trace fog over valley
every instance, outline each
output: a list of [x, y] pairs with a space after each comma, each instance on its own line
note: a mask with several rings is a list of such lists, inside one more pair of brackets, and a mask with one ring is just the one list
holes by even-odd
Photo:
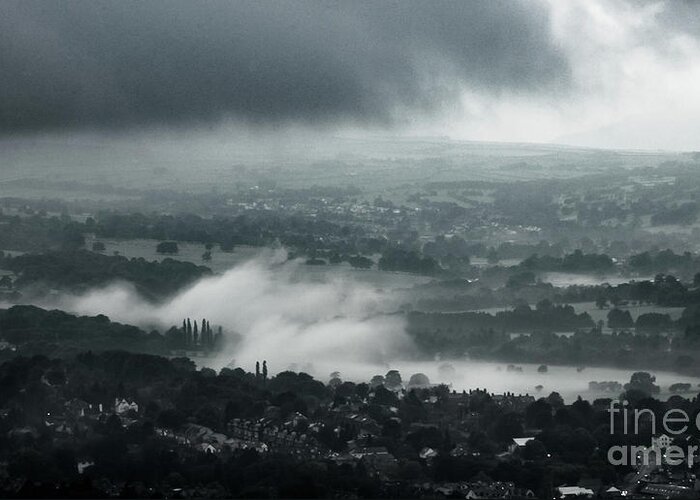
[[321, 377], [338, 370], [358, 376], [372, 367], [384, 368], [392, 361], [415, 354], [415, 348], [406, 333], [403, 318], [387, 313], [384, 297], [368, 286], [350, 280], [312, 281], [299, 277], [299, 262], [286, 262], [285, 251], [269, 251], [218, 276], [206, 278], [161, 304], [148, 304], [132, 287], [115, 284], [75, 297], [60, 297], [57, 304], [62, 309], [84, 315], [104, 314], [116, 321], [135, 324], [147, 328], [167, 329], [181, 317], [209, 318], [235, 336], [231, 347], [200, 363], [218, 370], [227, 365], [253, 367], [256, 360], [266, 359], [278, 372], [291, 366], [303, 367], [313, 366], [312, 371]]

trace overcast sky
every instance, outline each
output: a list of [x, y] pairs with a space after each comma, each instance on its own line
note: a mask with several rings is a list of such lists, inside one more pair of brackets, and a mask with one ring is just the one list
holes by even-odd
[[284, 130], [289, 127], [354, 134], [445, 135], [460, 139], [504, 141], [558, 142], [599, 147], [700, 150], [700, 2], [505, 1], [491, 0], [463, 2], [207, 1], [174, 0], [158, 2], [85, 0], [67, 1], [4, 0], [0, 2], [0, 135], [150, 128], [225, 127], [233, 123], [254, 129]]

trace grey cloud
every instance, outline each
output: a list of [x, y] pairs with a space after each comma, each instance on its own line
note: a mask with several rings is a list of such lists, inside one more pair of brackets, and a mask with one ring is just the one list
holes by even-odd
[[695, 0], [667, 0], [661, 3], [661, 8], [657, 17], [660, 27], [665, 30], [680, 32], [696, 37], [700, 37], [700, 3]]
[[407, 112], [432, 113], [453, 105], [453, 101], [464, 86], [489, 95], [506, 92], [565, 92], [570, 83], [568, 61], [550, 38], [548, 12], [545, 3], [490, 0], [474, 2], [352, 2], [186, 1], [152, 2], [87, 0], [37, 1], [33, 0], [0, 1], [0, 132], [59, 128], [120, 127], [138, 125], [207, 123], [229, 118], [264, 124], [295, 122], [358, 122], [390, 125]]

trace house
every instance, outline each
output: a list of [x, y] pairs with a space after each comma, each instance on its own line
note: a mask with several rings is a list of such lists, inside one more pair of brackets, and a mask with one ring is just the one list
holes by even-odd
[[672, 444], [673, 438], [665, 434], [660, 434], [652, 437], [651, 442], [651, 448], [657, 450], [663, 450]]
[[509, 447], [508, 450], [511, 454], [518, 450], [523, 450], [528, 442], [534, 440], [536, 437], [523, 437], [519, 438], [513, 438], [512, 442]]
[[525, 499], [536, 498], [536, 496], [534, 492], [530, 489], [524, 488], [516, 488], [513, 494], [514, 497], [519, 498]]
[[131, 411], [138, 412], [139, 408], [138, 403], [124, 399], [115, 398], [114, 410], [117, 415], [123, 415]]
[[12, 351], [16, 351], [16, 346], [6, 341], [0, 341], [0, 351], [6, 351], [4, 350]]
[[77, 463], [77, 469], [79, 474], [83, 474], [87, 468], [94, 466], [94, 461], [85, 460]]
[[471, 454], [471, 451], [468, 446], [464, 443], [459, 443], [455, 445], [455, 446], [450, 452], [451, 457], [456, 457], [467, 456]]
[[74, 417], [83, 417], [92, 410], [91, 405], [84, 401], [76, 398], [74, 398], [67, 402], [66, 402], [64, 406], [67, 412]]
[[362, 460], [369, 469], [376, 472], [384, 474], [394, 472], [398, 462], [394, 456], [384, 447], [365, 447], [355, 449], [350, 452], [350, 455], [357, 460]]
[[333, 462], [337, 465], [349, 464], [350, 465], [354, 464], [355, 460], [349, 453], [343, 453], [333, 452], [328, 455], [328, 459]]
[[671, 499], [678, 498], [680, 499], [697, 498], [697, 494], [689, 487], [671, 484], [659, 484], [649, 483], [644, 486], [641, 491], [642, 494], [650, 496], [652, 498], [662, 498]]
[[350, 453], [354, 458], [359, 460], [368, 456], [388, 455], [389, 453], [386, 447], [380, 446], [375, 447], [361, 447], [351, 450]]
[[623, 491], [614, 486], [609, 487], [611, 488], [606, 489], [604, 493], [604, 497], [608, 497], [608, 498], [612, 497], [616, 497], [623, 496]]
[[465, 498], [470, 500], [483, 499], [504, 499], [512, 497], [515, 490], [514, 484], [509, 482], [486, 482], [481, 481], [473, 483], [468, 483], [463, 486], [466, 491]]
[[603, 487], [603, 483], [600, 478], [588, 477], [583, 477], [578, 481], [577, 486], [584, 488], [591, 489], [596, 495], [602, 491]]
[[202, 443], [196, 446], [196, 448], [200, 451], [209, 454], [213, 454], [218, 453], [218, 449], [216, 447], [209, 443]]
[[561, 486], [556, 489], [559, 499], [572, 498], [592, 498], [594, 495], [594, 491], [588, 488], [584, 488], [577, 486]]

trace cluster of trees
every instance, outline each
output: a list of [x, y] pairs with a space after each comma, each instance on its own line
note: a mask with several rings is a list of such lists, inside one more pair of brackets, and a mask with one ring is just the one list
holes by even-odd
[[204, 319], [201, 320], [201, 329], [195, 319], [193, 323], [189, 317], [183, 320], [181, 328], [172, 328], [166, 332], [166, 338], [169, 346], [174, 349], [196, 349], [201, 348], [206, 350], [210, 350], [219, 347], [223, 339], [223, 333], [221, 325], [215, 334], [208, 320]]
[[543, 240], [536, 244], [512, 242], [503, 242], [494, 246], [488, 246], [480, 241], [468, 241], [458, 236], [452, 236], [438, 235], [431, 241], [426, 242], [422, 248], [422, 252], [427, 256], [440, 260], [450, 256], [454, 258], [458, 258], [462, 261], [468, 263], [471, 257], [483, 257], [488, 259], [489, 263], [495, 264], [504, 259], [523, 259], [533, 255], [559, 257], [563, 256], [566, 244], [561, 242], [553, 243]]
[[659, 332], [677, 329], [677, 324], [672, 320], [668, 314], [655, 312], [644, 313], [638, 316], [636, 322], [632, 317], [629, 310], [622, 310], [617, 308], [613, 308], [608, 312], [607, 319], [609, 328], [615, 329], [636, 328], [638, 332]]
[[607, 272], [613, 269], [614, 265], [612, 258], [605, 254], [586, 254], [579, 250], [575, 250], [574, 252], [563, 257], [532, 255], [518, 265], [525, 270], [538, 271], [586, 272], [602, 273]]
[[57, 356], [71, 356], [78, 352], [88, 350], [99, 351], [115, 349], [121, 349], [129, 351], [159, 354], [166, 354], [168, 350], [164, 337], [155, 331], [148, 333], [134, 326], [113, 322], [103, 315], [93, 316], [77, 316], [58, 310], [45, 310], [34, 306], [18, 305], [0, 311], [0, 338], [16, 347], [16, 352], [10, 353], [6, 350], [1, 352], [3, 357], [10, 355], [34, 355], [39, 354]]
[[191, 263], [167, 258], [160, 261], [148, 261], [142, 258], [128, 258], [121, 256], [111, 256], [83, 250], [52, 251], [41, 254], [27, 254], [0, 258], [0, 268], [10, 270], [18, 275], [14, 287], [20, 288], [32, 286], [46, 290], [53, 288], [76, 292], [83, 292], [93, 287], [120, 281], [130, 282], [147, 299], [156, 300], [165, 298], [211, 273], [209, 268]]
[[696, 256], [689, 252], [678, 254], [668, 248], [657, 252], [653, 252], [647, 251], [631, 255], [626, 262], [627, 267], [634, 271], [642, 273], [667, 273], [671, 271], [680, 275], [688, 275], [692, 276], [700, 267], [700, 259]]
[[[120, 351], [82, 353], [66, 359], [53, 359], [43, 356], [17, 357], [0, 365], [0, 457], [14, 481], [0, 480], [1, 496], [120, 496], [285, 497], [416, 497], [413, 484], [452, 481], [514, 481], [517, 486], [532, 489], [539, 498], [551, 498], [555, 484], [575, 484], [584, 477], [595, 477], [610, 485], [622, 480], [631, 468], [612, 466], [606, 458], [607, 450], [614, 445], [647, 445], [654, 430], [649, 419], [642, 419], [635, 433], [626, 432], [635, 409], [653, 413], [658, 426], [670, 409], [682, 409], [691, 416], [700, 412], [700, 398], [686, 399], [676, 395], [665, 402], [654, 399], [659, 387], [649, 372], [634, 372], [621, 397], [628, 411], [608, 412], [612, 399], [604, 398], [589, 402], [580, 398], [568, 405], [556, 391], [531, 403], [517, 404], [518, 397], [510, 393], [496, 399], [485, 389], [458, 394], [443, 386], [429, 387], [419, 373], [410, 378], [423, 388], [405, 391], [400, 373], [394, 370], [374, 378], [370, 384], [344, 381], [335, 372], [327, 385], [304, 373], [285, 371], [268, 378], [266, 362], [256, 364], [256, 374], [239, 369], [198, 369], [188, 358], [168, 358]], [[361, 440], [364, 446], [385, 448], [397, 461], [380, 476], [372, 474], [371, 461], [338, 464], [327, 456], [303, 460], [289, 453], [231, 449], [225, 445], [217, 453], [206, 452], [163, 435], [162, 430], [181, 435], [193, 424], [226, 434], [233, 419], [261, 422], [263, 418], [272, 425], [292, 425], [293, 432], [307, 435], [321, 450], [346, 452], [350, 442]], [[516, 437], [526, 436], [526, 429], [538, 429], [537, 437], [507, 459], [496, 459]], [[116, 397], [138, 402], [139, 410], [122, 419], [111, 411]], [[368, 434], [341, 419], [349, 408], [375, 430]], [[696, 426], [689, 426], [688, 439], [700, 439]], [[419, 454], [429, 447], [436, 455], [424, 460]], [[89, 464], [80, 474], [78, 462]]]
[[[562, 288], [538, 280], [537, 271], [527, 270], [520, 266], [514, 266], [507, 268], [496, 266], [483, 269], [478, 273], [472, 273], [469, 278], [480, 278], [472, 283], [457, 279], [445, 280], [421, 287], [427, 292], [430, 287], [430, 295], [424, 293], [420, 299], [429, 309], [438, 308], [445, 310], [454, 309], [458, 310], [503, 307], [522, 301], [534, 303], [546, 298], [555, 303], [567, 303], [596, 302], [599, 308], [616, 307], [634, 304], [654, 304], [666, 307], [688, 307], [700, 302], [700, 275], [690, 283], [682, 281], [672, 274], [658, 274], [652, 279], [634, 280], [614, 285], [605, 283], [598, 285], [572, 285]], [[424, 290], [417, 289], [418, 294]]]
[[[613, 324], [620, 321], [612, 334], [601, 333], [602, 321], [595, 325], [588, 315], [576, 315], [570, 306], [548, 306], [545, 300], [536, 310], [522, 306], [512, 311], [491, 315], [484, 313], [432, 313], [412, 312], [407, 315], [409, 334], [413, 337], [423, 353], [461, 356], [468, 352], [471, 358], [515, 363], [564, 364], [579, 366], [604, 366], [651, 367], [658, 369], [681, 371], [690, 374], [699, 374], [695, 361], [700, 358], [700, 316], [688, 314], [686, 319], [674, 324], [666, 314], [650, 313], [641, 315], [632, 324], [638, 333], [619, 325], [630, 324], [625, 311], [612, 313]], [[682, 330], [682, 324], [687, 324], [684, 335], [665, 335], [670, 330]], [[508, 332], [528, 332], [513, 338]], [[572, 335], [560, 335], [555, 332], [573, 331]]]
[[[374, 263], [368, 256], [381, 253], [380, 269], [435, 275], [448, 271], [455, 275], [473, 277], [479, 273], [470, 267], [470, 256], [486, 256], [493, 264], [504, 258], [529, 257], [506, 274], [522, 274], [541, 271], [588, 272], [608, 272], [614, 269], [613, 260], [606, 254], [590, 253], [599, 248], [591, 242], [583, 249], [564, 255], [564, 250], [571, 247], [566, 241], [557, 243], [542, 241], [537, 244], [507, 243], [488, 248], [483, 242], [469, 242], [458, 236], [449, 237], [439, 236], [421, 246], [415, 230], [387, 230], [386, 237], [368, 236], [361, 224], [349, 225], [316, 218], [276, 213], [253, 212], [231, 217], [203, 217], [191, 214], [165, 215], [133, 213], [129, 214], [103, 211], [83, 222], [73, 221], [69, 216], [53, 217], [35, 215], [28, 217], [0, 216], [5, 231], [0, 236], [0, 248], [35, 251], [84, 248], [84, 234], [91, 233], [103, 238], [150, 238], [159, 240], [158, 251], [164, 254], [177, 254], [178, 242], [187, 241], [210, 245], [203, 256], [204, 261], [211, 258], [211, 247], [217, 243], [224, 251], [231, 251], [236, 243], [260, 246], [280, 242], [297, 254], [309, 256], [310, 263], [337, 263], [345, 261], [358, 268], [372, 268]], [[637, 272], [664, 272], [675, 270], [685, 276], [698, 269], [697, 257], [687, 253], [679, 255], [668, 250], [631, 256], [626, 269]], [[102, 243], [98, 242], [95, 251], [103, 251]]]
[[[516, 290], [520, 296], [530, 292], [535, 296], [540, 293], [554, 302], [565, 303], [596, 302], [597, 307], [601, 308], [625, 306], [632, 304], [640, 305], [645, 304], [653, 304], [665, 307], [688, 307], [700, 303], [700, 290], [696, 283], [690, 284], [682, 282], [673, 275], [658, 274], [651, 280], [633, 280], [615, 285], [604, 284], [598, 285], [572, 285], [565, 288], [557, 288], [545, 283], [534, 283], [534, 275], [526, 272], [512, 275], [513, 288], [527, 283], [537, 285], [525, 290]], [[503, 296], [501, 302], [513, 299], [510, 290], [496, 290], [489, 293], [493, 300]]]
[[[178, 254], [178, 242], [198, 242], [209, 246], [202, 258], [209, 261], [211, 245], [218, 244], [223, 251], [230, 251], [238, 244], [262, 246], [279, 242], [299, 254], [307, 255], [315, 262], [323, 256], [331, 263], [346, 261], [358, 268], [371, 268], [374, 262], [367, 255], [382, 253], [384, 257], [379, 267], [383, 269], [433, 275], [441, 270], [438, 261], [422, 254], [418, 249], [401, 249], [388, 238], [366, 236], [362, 227], [343, 225], [314, 218], [275, 213], [253, 213], [231, 217], [203, 217], [191, 214], [171, 215], [148, 215], [137, 213], [127, 214], [103, 211], [83, 222], [74, 221], [67, 217], [8, 217], [7, 230], [0, 237], [0, 248], [29, 251], [72, 250], [84, 248], [84, 234], [91, 233], [100, 238], [141, 239], [158, 239], [157, 252], [168, 255]], [[104, 245], [98, 241], [93, 251], [104, 252]], [[464, 259], [460, 256], [459, 266], [468, 266], [468, 258]], [[452, 262], [450, 267], [455, 267], [458, 262]]]
[[[310, 265], [339, 264], [343, 262], [347, 262], [353, 267], [359, 269], [369, 269], [373, 267], [374, 261], [370, 258], [357, 254], [359, 255], [340, 254], [334, 251], [326, 250], [316, 250], [310, 253], [311, 257], [305, 262]], [[294, 253], [290, 253], [289, 258], [295, 258], [298, 256]]]
[[563, 256], [565, 245], [561, 242], [552, 243], [544, 240], [536, 244], [531, 244], [512, 242], [504, 242], [498, 245], [494, 250], [498, 259], [509, 259], [526, 258], [533, 255], [557, 257]]
[[9, 216], [0, 213], [0, 224], [3, 228], [0, 232], [0, 248], [7, 250], [38, 252], [53, 249], [75, 249], [83, 247], [85, 242], [83, 234], [85, 232], [82, 224], [73, 221], [67, 216], [53, 216], [49, 217], [38, 214], [27, 217], [23, 217], [15, 215]]
[[[511, 411], [501, 408], [486, 391], [474, 391], [462, 405], [453, 401], [446, 386], [407, 391], [401, 399], [386, 383], [374, 386], [340, 381], [326, 385], [303, 373], [283, 372], [269, 379], [240, 370], [196, 370], [193, 363], [183, 358], [172, 359], [121, 352], [83, 353], [71, 359], [17, 358], [0, 366], [0, 408], [6, 410], [0, 420], [0, 456], [14, 479], [28, 479], [25, 489], [17, 491], [15, 482], [0, 480], [2, 496], [34, 496], [48, 490], [55, 496], [103, 496], [108, 493], [132, 497], [181, 494], [192, 496], [242, 497], [327, 497], [340, 494], [363, 497], [414, 496], [412, 485], [417, 482], [470, 480], [481, 470], [495, 480], [511, 481], [539, 492], [549, 480], [564, 481], [563, 477], [581, 475], [590, 465], [596, 445], [596, 413], [589, 405], [579, 402], [567, 407], [556, 392], [523, 410]], [[324, 450], [347, 451], [348, 441], [360, 438], [357, 429], [337, 421], [334, 410], [357, 404], [359, 412], [377, 427], [367, 446], [384, 447], [397, 459], [389, 483], [370, 473], [369, 462], [340, 465], [324, 458], [303, 461], [287, 454], [225, 449], [218, 453], [205, 453], [157, 434], [156, 427], [181, 434], [190, 424], [205, 426], [217, 432], [227, 432], [227, 423], [236, 418], [258, 421], [263, 417], [279, 425], [302, 414], [294, 432], [309, 434]], [[543, 429], [536, 446], [504, 466], [490, 459], [514, 438], [522, 435], [527, 424]], [[138, 402], [140, 410], [124, 421], [110, 411], [115, 398], [125, 398]], [[465, 414], [479, 415], [479, 422], [466, 441], [456, 429]], [[102, 415], [83, 417], [73, 408], [76, 401], [105, 409]], [[71, 439], [63, 439], [50, 420], [65, 422], [72, 432]], [[418, 452], [427, 447], [437, 450], [438, 456], [430, 462], [421, 459]], [[80, 475], [77, 468], [81, 460], [90, 464]], [[454, 454], [457, 442], [470, 453]], [[443, 426], [430, 425], [439, 414]], [[386, 379], [400, 378], [400, 374], [388, 373]], [[615, 472], [607, 466], [606, 474], [614, 478]], [[474, 451], [489, 459], [475, 458]]]
[[[254, 450], [225, 450], [219, 454], [206, 453], [158, 435], [156, 427], [182, 433], [190, 423], [205, 426], [217, 432], [226, 432], [226, 425], [232, 418], [257, 419], [275, 414], [275, 422], [280, 425], [291, 415], [299, 412], [310, 417], [318, 410], [320, 402], [332, 401], [332, 391], [306, 374], [283, 372], [266, 382], [240, 369], [224, 369], [218, 374], [210, 369], [196, 370], [192, 362], [183, 358], [173, 359], [114, 351], [81, 354], [72, 359], [60, 360], [37, 356], [31, 358], [19, 357], [0, 366], [0, 407], [4, 410], [0, 420], [0, 458], [5, 464], [12, 480], [0, 479], [0, 496], [103, 497], [116, 493], [130, 497], [183, 495], [201, 497], [256, 497], [264, 494], [285, 497], [327, 497], [338, 491], [360, 491], [365, 496], [381, 496], [380, 482], [371, 478], [365, 468], [341, 467], [322, 461], [303, 463], [293, 456], [281, 454], [261, 454]], [[125, 422], [111, 411], [115, 398], [125, 398], [139, 402], [140, 410]], [[102, 415], [83, 417], [72, 406], [76, 400], [93, 406], [93, 413], [100, 404], [105, 409]], [[71, 439], [63, 439], [51, 422], [56, 418], [70, 429]], [[329, 442], [336, 438], [332, 426], [323, 427], [318, 439]], [[90, 466], [79, 473], [78, 462], [89, 462]], [[24, 481], [29, 480], [21, 490], [16, 490]], [[298, 432], [307, 431], [300, 425]]]
[[418, 252], [414, 250], [406, 250], [398, 248], [390, 248], [384, 251], [378, 263], [379, 270], [394, 271], [400, 271], [426, 275], [436, 275], [443, 271], [437, 261], [430, 257], [423, 256]]
[[696, 202], [687, 202], [663, 209], [651, 215], [651, 222], [653, 226], [664, 225], [691, 225], [697, 220], [698, 212], [700, 208]]
[[[419, 337], [430, 337], [441, 336], [448, 333], [453, 333], [457, 336], [464, 334], [465, 341], [471, 333], [487, 330], [492, 330], [504, 332], [541, 331], [555, 331], [591, 328], [596, 326], [588, 313], [577, 314], [571, 305], [556, 305], [545, 299], [541, 301], [533, 308], [526, 304], [521, 304], [510, 310], [500, 311], [494, 314], [482, 312], [436, 313], [412, 312], [408, 314], [409, 330]], [[448, 349], [455, 347], [446, 342], [443, 348]]]
[[660, 387], [656, 383], [656, 377], [647, 372], [636, 372], [632, 374], [629, 383], [625, 384], [624, 388], [627, 392], [626, 397], [629, 399], [631, 391], [635, 391], [640, 397], [648, 397], [654, 394], [658, 394], [660, 391]]
[[157, 243], [156, 249], [157, 253], [162, 254], [176, 254], [180, 251], [178, 245], [176, 241], [165, 241]]
[[470, 255], [472, 250], [465, 240], [461, 237], [455, 236], [447, 238], [443, 235], [437, 235], [433, 241], [426, 242], [423, 246], [422, 251], [424, 255], [439, 260], [450, 256], [463, 259], [468, 264]]
[[229, 251], [236, 245], [243, 244], [257, 246], [261, 246], [278, 241], [291, 247], [311, 248], [318, 244], [318, 237], [328, 240], [340, 238], [347, 239], [358, 234], [355, 229], [334, 224], [326, 221], [292, 215], [255, 213], [231, 217], [219, 217], [207, 218], [192, 214], [166, 215], [124, 214], [111, 212], [102, 212], [90, 227], [98, 236], [108, 238], [146, 238], [173, 242], [182, 241], [204, 243], [218, 243], [224, 251]]

